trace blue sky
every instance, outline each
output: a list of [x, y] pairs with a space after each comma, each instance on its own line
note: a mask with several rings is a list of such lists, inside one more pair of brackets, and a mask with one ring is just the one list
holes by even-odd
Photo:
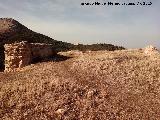
[[[160, 48], [160, 13], [159, 15], [160, 9], [160, 0], [143, 0], [147, 2], [152, 2], [152, 6], [82, 6], [80, 2], [108, 2], [109, 0], [65, 0], [0, 0], [0, 17], [9, 17], [13, 18], [17, 20], [29, 28], [35, 31], [49, 36], [57, 40], [69, 42], [74, 43], [92, 44], [93, 43], [109, 43], [122, 46], [129, 48], [137, 48], [144, 47], [147, 45], [151, 44]], [[142, 2], [142, 0], [121, 0], [116, 0], [116, 2], [138, 2]], [[115, 2], [115, 0], [111, 0], [109, 1]]]

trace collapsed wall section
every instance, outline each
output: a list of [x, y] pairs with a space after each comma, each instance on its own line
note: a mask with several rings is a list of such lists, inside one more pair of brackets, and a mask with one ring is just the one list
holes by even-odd
[[5, 50], [4, 54], [5, 52], [5, 71], [13, 71], [17, 68], [21, 68], [30, 64], [31, 63], [36, 59], [43, 59], [51, 56], [55, 54], [56, 54], [53, 49], [52, 45], [48, 44], [40, 43], [28, 43], [27, 41], [23, 41], [18, 43], [6, 44], [4, 46]]

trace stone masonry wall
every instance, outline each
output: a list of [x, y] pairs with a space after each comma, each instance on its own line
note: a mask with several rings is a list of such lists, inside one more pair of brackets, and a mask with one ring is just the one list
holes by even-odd
[[31, 43], [30, 46], [31, 48], [32, 60], [37, 59], [41, 59], [45, 58], [49, 56], [51, 56], [57, 53], [54, 53], [52, 46], [53, 45], [41, 43]]
[[27, 65], [31, 62], [31, 50], [28, 43], [26, 42], [22, 42], [18, 43], [10, 44], [5, 44], [4, 48], [5, 46], [5, 71], [11, 71], [15, 69], [15, 68], [19, 68], [23, 67]]
[[28, 65], [36, 58], [40, 58], [42, 59], [53, 55], [56, 53], [53, 50], [52, 46], [48, 44], [40, 43], [29, 43], [25, 41], [23, 41], [19, 43], [6, 44], [4, 45], [5, 51], [5, 71], [13, 71], [18, 68], [21, 68]]

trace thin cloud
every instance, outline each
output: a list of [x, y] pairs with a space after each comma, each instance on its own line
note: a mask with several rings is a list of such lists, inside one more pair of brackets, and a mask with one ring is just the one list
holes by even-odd
[[[0, 17], [12, 17], [28, 27], [36, 31], [50, 36], [57, 40], [66, 41], [74, 43], [79, 41], [81, 43], [99, 43], [97, 42], [105, 43], [109, 43], [118, 44], [127, 47], [142, 47], [149, 43], [157, 44], [155, 46], [159, 46], [160, 35], [159, 34], [160, 29], [160, 25], [159, 21], [160, 15], [156, 13], [160, 10], [159, 5], [160, 5], [160, 1], [154, 0], [152, 6], [145, 7], [139, 6], [129, 6], [131, 7], [121, 6], [118, 7], [114, 6], [110, 7], [104, 6], [81, 6], [80, 4], [84, 0], [66, 0], [68, 1], [60, 0], [33, 0], [6, 0], [0, 3]], [[106, 0], [98, 0], [102, 1], [106, 2]]]

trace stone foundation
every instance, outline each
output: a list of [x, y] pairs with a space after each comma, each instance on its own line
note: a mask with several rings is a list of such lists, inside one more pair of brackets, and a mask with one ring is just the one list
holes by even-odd
[[25, 41], [23, 41], [19, 43], [5, 44], [4, 46], [5, 50], [4, 54], [5, 52], [5, 71], [13, 71], [18, 68], [21, 68], [28, 65], [32, 62], [37, 58], [38, 59], [43, 59], [45, 58], [53, 55], [56, 54], [53, 50], [53, 49], [52, 45], [41, 43], [29, 43]]

